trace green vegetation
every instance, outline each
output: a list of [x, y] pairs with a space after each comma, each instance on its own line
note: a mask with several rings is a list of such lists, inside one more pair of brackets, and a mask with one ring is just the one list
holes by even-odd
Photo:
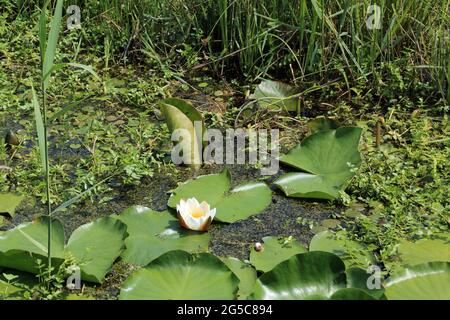
[[[450, 279], [450, 137], [450, 72], [447, 1], [263, 0], [64, 1], [0, 0], [0, 299], [450, 299], [447, 283]], [[192, 166], [178, 166], [171, 161], [173, 131], [185, 128], [195, 139], [200, 133], [194, 121], [201, 121], [201, 129], [280, 129], [281, 172], [265, 177], [257, 173], [263, 164], [227, 165], [200, 164], [199, 149], [209, 142], [190, 140]], [[189, 230], [180, 213], [180, 201], [195, 198], [199, 207], [185, 206], [188, 219], [209, 215], [205, 232]], [[66, 8], [73, 3], [81, 8], [80, 28], [68, 29]], [[67, 287], [66, 279], [79, 269], [83, 290]], [[242, 248], [243, 256], [231, 255], [231, 246]], [[247, 237], [241, 237], [249, 224], [255, 226]], [[295, 223], [284, 221], [286, 211]], [[226, 238], [218, 236], [225, 229]], [[374, 3], [380, 11], [370, 9]]]

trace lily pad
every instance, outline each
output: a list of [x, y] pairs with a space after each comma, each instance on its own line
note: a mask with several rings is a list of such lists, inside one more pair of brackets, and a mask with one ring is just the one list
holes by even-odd
[[[202, 155], [201, 147], [202, 143], [202, 138], [204, 130], [204, 121], [202, 116], [192, 104], [181, 99], [173, 98], [160, 100], [159, 104], [164, 115], [169, 129], [171, 133], [178, 129], [182, 129], [186, 130], [187, 135], [183, 134], [182, 136], [182, 140], [179, 144], [180, 148], [185, 151], [190, 151], [183, 154], [183, 164], [189, 164], [195, 167], [199, 167], [201, 163]], [[200, 126], [195, 126], [196, 121]]]
[[81, 264], [82, 280], [93, 282], [102, 283], [106, 274], [110, 269], [113, 263], [120, 255], [124, 246], [124, 239], [126, 236], [126, 226], [121, 222], [109, 217], [106, 217], [84, 225], [75, 230], [68, 241], [66, 251], [71, 253], [75, 257], [77, 262]]
[[313, 133], [321, 131], [337, 129], [339, 128], [339, 123], [333, 119], [327, 118], [323, 116], [321, 116], [309, 121], [307, 124], [312, 134]]
[[287, 154], [282, 156], [280, 162], [306, 172], [289, 173], [281, 177], [274, 182], [287, 196], [292, 197], [325, 199], [332, 200], [338, 197], [341, 190], [344, 190], [348, 182], [354, 175], [361, 162], [361, 158], [358, 148], [361, 132], [361, 128], [355, 127], [343, 127], [333, 130], [319, 131], [307, 137], [296, 147]]
[[19, 204], [23, 201], [24, 197], [23, 196], [11, 193], [0, 193], [0, 215], [3, 214], [7, 214], [13, 218], [15, 214], [15, 210]]
[[239, 290], [237, 296], [238, 300], [244, 300], [248, 298], [253, 292], [254, 286], [257, 279], [257, 274], [255, 269], [249, 264], [233, 257], [223, 258], [222, 260], [227, 267], [238, 277], [239, 281]]
[[251, 97], [252, 99], [256, 99], [260, 107], [269, 109], [274, 110], [297, 111], [299, 110], [299, 98], [295, 96], [297, 92], [295, 88], [287, 84], [281, 82], [268, 80], [264, 80], [257, 86], [254, 93]]
[[155, 260], [147, 266], [133, 273], [124, 283], [122, 287], [119, 299], [124, 300], [230, 300], [235, 298], [239, 281], [235, 274], [218, 258], [213, 255], [205, 253], [193, 255], [183, 251], [172, 251], [167, 253]]
[[333, 253], [339, 256], [345, 263], [349, 267], [367, 267], [368, 265], [375, 264], [376, 260], [372, 253], [366, 249], [360, 244], [347, 238], [345, 232], [338, 232], [334, 233], [330, 231], [325, 231], [315, 235], [311, 240], [309, 250], [312, 251], [323, 251]]
[[[44, 264], [47, 260], [48, 224], [48, 217], [40, 217], [32, 222], [24, 223], [11, 230], [0, 233], [0, 266], [33, 273], [38, 273], [39, 271], [36, 265], [36, 260], [40, 259]], [[52, 264], [55, 266], [59, 265], [64, 260], [64, 232], [62, 224], [56, 219], [52, 219], [51, 245], [52, 247]]]
[[444, 262], [431, 262], [408, 268], [389, 278], [385, 285], [385, 295], [390, 300], [450, 300], [450, 263]]
[[273, 269], [277, 265], [281, 262], [287, 260], [293, 256], [297, 254], [307, 252], [307, 251], [297, 240], [293, 239], [286, 239], [274, 237], [263, 237], [263, 249], [260, 251], [256, 251], [253, 247], [250, 256], [250, 261], [253, 266], [258, 270], [263, 272], [267, 272]]
[[375, 298], [364, 291], [360, 289], [352, 288], [344, 288], [346, 289], [341, 289], [337, 291], [332, 295], [330, 299], [333, 300], [375, 300]]
[[398, 252], [403, 264], [411, 266], [424, 263], [438, 261], [446, 262], [450, 262], [450, 240], [436, 239], [422, 239], [413, 243], [408, 241], [402, 241], [398, 248]]
[[139, 206], [135, 206], [125, 210], [122, 214], [116, 217], [127, 226], [127, 232], [129, 235], [125, 240], [125, 246], [126, 248], [122, 254], [122, 258], [129, 263], [144, 266], [160, 256], [172, 250], [181, 250], [189, 252], [200, 252], [207, 251], [210, 238], [209, 234], [190, 231], [180, 227], [178, 220], [167, 211], [161, 212], [157, 212], [145, 207]]
[[215, 220], [230, 223], [240, 220], [245, 219], [262, 211], [271, 203], [272, 194], [270, 189], [264, 182], [251, 182], [240, 185], [230, 191], [231, 181], [231, 177], [229, 172], [226, 168], [224, 171], [218, 174], [205, 175], [186, 182], [174, 190], [168, 201], [168, 206], [174, 209], [181, 199], [186, 199], [194, 197], [200, 202], [205, 201], [210, 204], [211, 208], [216, 208], [216, 215]]
[[[80, 265], [82, 280], [87, 281], [101, 283], [105, 275], [122, 250], [125, 234], [125, 226], [120, 222], [111, 218], [103, 218], [80, 227], [73, 232], [66, 247], [63, 227], [59, 220], [52, 218], [51, 246], [52, 254], [52, 266], [58, 267], [68, 255], [73, 256]], [[0, 233], [0, 266], [33, 273], [40, 273], [35, 263], [38, 258], [45, 264], [47, 260], [48, 217], [43, 216], [31, 222], [22, 224], [11, 230]]]
[[308, 252], [293, 256], [288, 260], [282, 262], [270, 271], [262, 275], [258, 280], [255, 286], [255, 291], [252, 297], [256, 299], [273, 300], [292, 300], [315, 299], [328, 299], [338, 290], [346, 287], [345, 265], [339, 257], [333, 254], [325, 252]]

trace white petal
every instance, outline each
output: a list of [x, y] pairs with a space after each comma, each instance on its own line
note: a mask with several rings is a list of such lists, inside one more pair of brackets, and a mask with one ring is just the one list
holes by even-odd
[[208, 214], [209, 217], [210, 215], [211, 219], [212, 220], [213, 220], [216, 214], [216, 208], [215, 208], [211, 210], [210, 210]]
[[204, 201], [199, 205], [203, 212], [206, 214], [210, 211], [210, 205], [205, 201]]

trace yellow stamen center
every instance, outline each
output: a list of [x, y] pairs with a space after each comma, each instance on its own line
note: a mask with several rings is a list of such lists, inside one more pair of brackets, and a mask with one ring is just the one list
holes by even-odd
[[205, 214], [205, 213], [201, 208], [197, 208], [193, 210], [191, 214], [192, 217], [197, 218], [203, 217]]

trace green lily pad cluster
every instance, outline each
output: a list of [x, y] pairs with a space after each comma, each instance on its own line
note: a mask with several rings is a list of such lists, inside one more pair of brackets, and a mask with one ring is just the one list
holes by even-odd
[[[73, 232], [66, 244], [63, 226], [59, 220], [52, 218], [51, 229], [52, 266], [58, 266], [69, 256], [75, 258], [81, 270], [81, 278], [86, 281], [98, 283], [103, 282], [105, 276], [123, 249], [126, 232], [126, 228], [124, 224], [112, 218], [106, 217], [81, 226]], [[48, 236], [48, 217], [41, 217], [31, 222], [22, 224], [11, 230], [0, 233], [0, 267], [5, 267], [32, 273], [39, 273], [36, 263], [37, 259], [46, 261]]]
[[121, 290], [120, 299], [264, 299], [299, 299], [364, 300], [387, 299], [450, 299], [450, 293], [445, 286], [450, 277], [450, 262], [430, 262], [407, 268], [385, 280], [381, 278], [377, 281], [372, 275], [380, 276], [365, 267], [356, 267], [351, 258], [356, 248], [359, 252], [355, 259], [360, 263], [376, 263], [375, 257], [360, 247], [355, 248], [355, 242], [343, 239], [343, 235], [333, 235], [329, 233], [318, 234], [311, 242], [309, 251], [293, 238], [264, 237], [261, 250], [252, 249], [249, 263], [232, 257], [220, 259], [209, 253], [189, 253], [178, 250], [167, 252], [130, 276], [124, 283]]

